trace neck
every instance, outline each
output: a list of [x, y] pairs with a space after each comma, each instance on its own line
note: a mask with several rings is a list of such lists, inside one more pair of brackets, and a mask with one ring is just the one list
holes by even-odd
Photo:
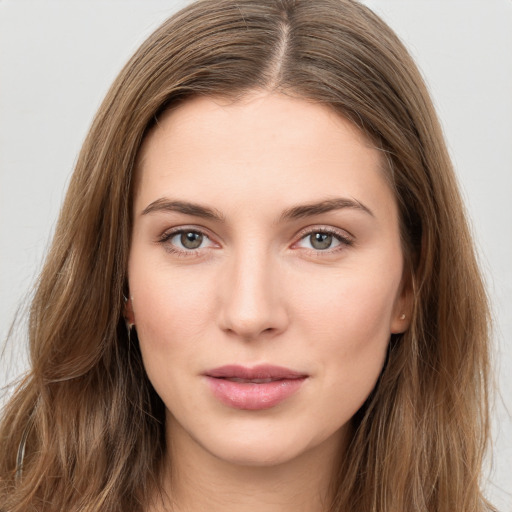
[[184, 433], [180, 426], [174, 422], [172, 430], [168, 428], [168, 460], [164, 472], [163, 497], [150, 512], [227, 512], [231, 511], [246, 512], [324, 512], [329, 509], [331, 497], [331, 479], [337, 466], [344, 445], [339, 436], [327, 440], [319, 446], [303, 453], [291, 460], [274, 464], [245, 465], [223, 460], [207, 451]]

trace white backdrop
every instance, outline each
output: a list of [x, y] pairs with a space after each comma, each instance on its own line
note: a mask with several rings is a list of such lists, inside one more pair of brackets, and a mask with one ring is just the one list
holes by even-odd
[[[180, 0], [0, 0], [0, 343], [5, 339], [18, 306], [27, 303], [27, 296], [41, 266], [43, 256], [48, 246], [63, 195], [80, 146], [93, 116], [115, 75], [144, 38], [175, 10], [188, 2]], [[512, 0], [366, 0], [367, 4], [376, 10], [402, 37], [423, 71], [439, 111], [467, 204], [494, 308], [496, 379], [501, 391], [496, 400], [494, 419], [494, 446], [488, 495], [503, 512], [512, 510]], [[25, 369], [23, 325], [24, 317], [21, 313], [19, 327], [12, 337], [0, 361], [0, 387], [18, 375]]]

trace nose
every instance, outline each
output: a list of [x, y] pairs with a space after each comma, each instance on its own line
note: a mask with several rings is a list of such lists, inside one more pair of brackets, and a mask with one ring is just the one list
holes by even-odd
[[252, 340], [263, 337], [268, 338], [283, 332], [288, 326], [289, 318], [282, 286], [283, 275], [279, 267], [279, 263], [269, 254], [262, 251], [246, 251], [242, 254], [238, 254], [226, 264], [225, 278], [221, 286], [219, 324], [222, 330], [246, 340]]

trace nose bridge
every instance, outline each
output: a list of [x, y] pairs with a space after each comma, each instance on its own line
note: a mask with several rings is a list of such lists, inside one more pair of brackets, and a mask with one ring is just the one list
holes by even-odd
[[265, 332], [274, 333], [281, 331], [285, 326], [287, 321], [284, 304], [280, 300], [278, 262], [269, 249], [256, 243], [251, 243], [235, 251], [230, 259], [226, 263], [226, 280], [223, 288], [221, 321], [223, 329], [235, 333], [244, 338], [254, 338]]

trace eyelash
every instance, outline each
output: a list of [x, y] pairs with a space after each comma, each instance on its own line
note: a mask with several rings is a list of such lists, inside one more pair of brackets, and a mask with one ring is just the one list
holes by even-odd
[[294, 242], [293, 246], [295, 246], [302, 241], [314, 234], [321, 234], [330, 235], [338, 241], [340, 245], [323, 250], [311, 248], [303, 248], [310, 253], [320, 257], [334, 254], [347, 248], [354, 245], [354, 239], [349, 235], [337, 229], [330, 227], [311, 227], [305, 229], [299, 233], [297, 242]]
[[211, 237], [203, 230], [195, 227], [182, 227], [173, 229], [162, 234], [162, 235], [157, 242], [165, 246], [165, 250], [171, 253], [180, 257], [186, 257], [197, 256], [202, 248], [185, 250], [178, 248], [169, 242], [177, 235], [188, 233], [196, 233], [201, 235], [207, 239], [211, 241]]
[[[346, 248], [354, 245], [354, 239], [338, 230], [330, 227], [314, 227], [307, 228], [300, 232], [298, 236], [298, 240], [292, 244], [292, 248], [309, 236], [319, 233], [333, 236], [340, 244], [334, 247], [323, 250], [311, 248], [302, 248], [305, 250], [317, 256], [327, 255], [335, 253]], [[184, 250], [178, 248], [169, 242], [177, 235], [185, 233], [196, 233], [201, 235], [211, 241], [210, 237], [204, 230], [193, 227], [181, 227], [166, 232], [158, 239], [158, 243], [162, 244], [168, 252], [181, 257], [190, 257], [197, 256], [203, 248]]]

